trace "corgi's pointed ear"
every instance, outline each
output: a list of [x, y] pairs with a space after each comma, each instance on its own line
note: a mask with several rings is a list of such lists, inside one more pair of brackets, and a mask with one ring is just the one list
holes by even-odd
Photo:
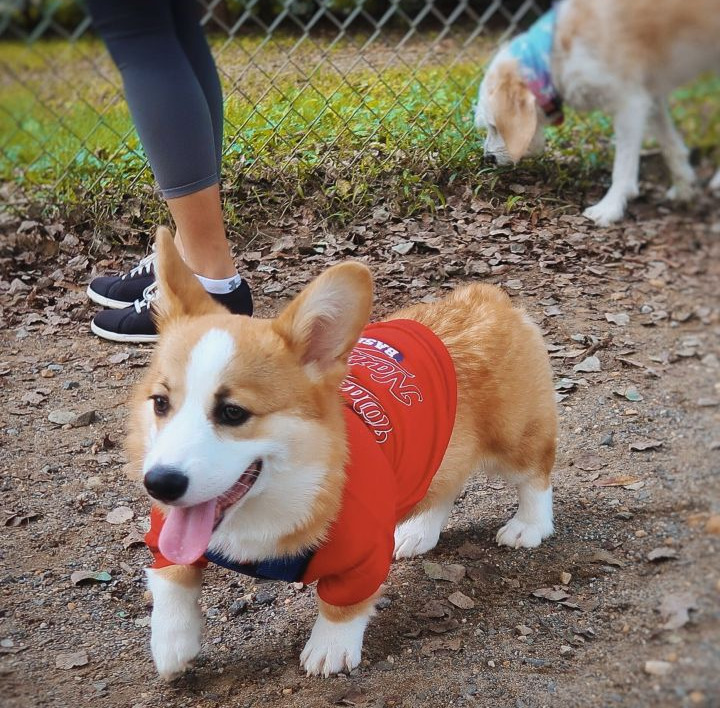
[[300, 293], [273, 323], [273, 327], [283, 338], [312, 376], [314, 372], [324, 377], [335, 372], [340, 379], [344, 374], [347, 357], [369, 319], [372, 303], [372, 278], [368, 268], [357, 262], [348, 262], [331, 267]]
[[171, 232], [166, 227], [158, 227], [155, 238], [157, 258], [155, 271], [160, 295], [157, 301], [156, 318], [159, 330], [170, 320], [183, 316], [196, 316], [227, 311], [209, 295], [184, 261], [175, 246]]
[[538, 119], [535, 97], [522, 80], [517, 77], [501, 82], [491, 97], [494, 103], [494, 114], [498, 131], [504, 142], [508, 153], [513, 162], [517, 162], [527, 154], [538, 126]]

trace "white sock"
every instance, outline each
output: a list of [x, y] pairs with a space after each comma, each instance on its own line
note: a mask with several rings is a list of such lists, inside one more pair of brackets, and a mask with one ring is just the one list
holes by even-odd
[[231, 277], [222, 279], [211, 279], [196, 274], [196, 276], [207, 292], [213, 294], [224, 294], [232, 292], [240, 286], [242, 279], [240, 275], [237, 273]]

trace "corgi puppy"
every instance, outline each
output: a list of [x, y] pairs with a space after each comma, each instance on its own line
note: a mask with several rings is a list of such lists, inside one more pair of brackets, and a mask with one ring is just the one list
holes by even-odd
[[274, 320], [232, 315], [208, 295], [176, 251], [170, 231], [159, 229], [157, 236], [157, 274], [160, 291], [157, 315], [160, 338], [149, 369], [135, 392], [128, 445], [131, 466], [154, 501], [151, 528], [145, 538], [156, 559], [146, 576], [153, 597], [151, 651], [160, 676], [171, 679], [187, 668], [199, 651], [203, 623], [198, 603], [203, 569], [211, 562], [257, 577], [316, 583], [318, 615], [300, 661], [307, 674], [327, 676], [359, 665], [364, 633], [393, 558], [413, 557], [432, 549], [470, 473], [500, 474], [518, 489], [518, 512], [497, 532], [497, 543], [514, 548], [534, 548], [553, 532], [551, 475], [556, 447], [556, 411], [550, 364], [539, 328], [498, 287], [476, 284], [460, 288], [441, 301], [403, 309], [382, 322], [369, 325], [373, 287], [369, 269], [356, 261], [331, 267], [307, 287]]
[[[674, 126], [668, 108], [668, 93], [705, 71], [720, 70], [720, 0], [561, 0], [527, 31], [502, 47], [491, 62], [480, 86], [475, 118], [477, 127], [486, 129], [485, 152], [488, 161], [501, 166], [517, 162], [525, 156], [540, 154], [544, 147], [544, 125], [561, 121], [563, 102], [578, 110], [601, 110], [612, 114], [615, 134], [615, 151], [611, 187], [601, 201], [585, 210], [584, 215], [602, 227], [622, 219], [627, 202], [637, 196], [640, 151], [646, 130], [657, 140], [673, 181], [667, 195], [669, 199], [689, 200], [694, 194], [695, 174], [689, 162], [687, 148]], [[720, 189], [720, 169], [710, 183], [711, 189]]]

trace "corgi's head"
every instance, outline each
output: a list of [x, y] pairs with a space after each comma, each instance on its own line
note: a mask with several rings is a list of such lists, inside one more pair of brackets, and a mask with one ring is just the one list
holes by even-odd
[[174, 563], [189, 563], [201, 556], [207, 548], [251, 561], [256, 554], [287, 552], [317, 541], [338, 509], [342, 488], [346, 448], [339, 386], [345, 374], [347, 358], [369, 317], [372, 299], [372, 283], [368, 268], [358, 263], [345, 263], [329, 269], [296, 297], [277, 319], [265, 320], [231, 314], [210, 297], [180, 257], [166, 228], [157, 231], [157, 275], [160, 293], [157, 320], [160, 337], [152, 362], [136, 393], [128, 447], [132, 465], [152, 497], [163, 505], [168, 515], [160, 539], [160, 551]]
[[487, 161], [499, 165], [513, 164], [525, 157], [542, 153], [545, 143], [544, 131], [545, 115], [521, 74], [518, 61], [507, 53], [507, 49], [502, 49], [495, 57], [489, 66], [480, 86], [475, 113], [475, 124], [478, 129], [485, 129], [484, 153]]

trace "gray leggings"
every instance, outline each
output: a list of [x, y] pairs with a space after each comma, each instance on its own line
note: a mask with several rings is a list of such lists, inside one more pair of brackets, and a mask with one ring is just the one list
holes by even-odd
[[96, 30], [102, 38], [122, 76], [127, 101], [136, 129], [164, 198], [170, 199], [193, 193], [219, 182], [222, 155], [223, 113], [222, 91], [215, 64], [199, 21], [200, 8], [196, 0], [85, 0]]

